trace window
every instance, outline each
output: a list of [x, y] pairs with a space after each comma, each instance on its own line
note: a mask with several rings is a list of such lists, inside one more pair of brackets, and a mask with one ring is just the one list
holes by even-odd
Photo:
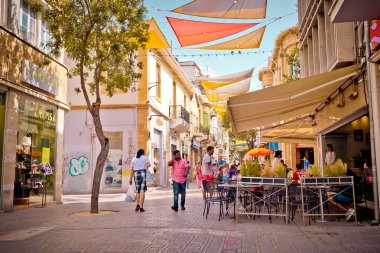
[[47, 46], [48, 43], [50, 39], [49, 27], [47, 22], [45, 21], [41, 21], [40, 37], [40, 41], [39, 46], [44, 52], [48, 54], [50, 53], [50, 49]]
[[30, 43], [35, 44], [36, 34], [36, 16], [35, 11], [31, 10], [30, 5], [26, 2], [24, 0], [22, 5], [21, 30], [22, 38]]
[[156, 97], [159, 99], [161, 99], [161, 68], [159, 64], [157, 62], [156, 67]]
[[209, 120], [210, 122], [209, 116], [210, 115], [206, 112], [204, 112], [203, 115], [203, 128], [209, 129], [208, 128], [210, 127]]

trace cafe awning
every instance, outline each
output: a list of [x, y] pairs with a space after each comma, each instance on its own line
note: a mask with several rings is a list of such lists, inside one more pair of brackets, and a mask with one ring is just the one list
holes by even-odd
[[335, 91], [348, 79], [356, 74], [358, 70], [358, 64], [326, 73], [299, 80], [289, 82], [285, 84], [271, 87], [257, 91], [236, 96], [229, 98], [228, 105], [228, 109], [230, 113], [232, 122], [232, 126], [235, 132], [242, 132], [257, 127], [268, 126], [274, 123], [291, 119], [310, 114]]

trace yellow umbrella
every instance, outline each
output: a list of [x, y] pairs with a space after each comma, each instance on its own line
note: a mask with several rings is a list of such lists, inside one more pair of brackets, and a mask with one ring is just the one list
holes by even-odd
[[264, 156], [269, 155], [274, 153], [274, 151], [264, 148], [255, 148], [251, 150], [245, 155], [254, 156]]

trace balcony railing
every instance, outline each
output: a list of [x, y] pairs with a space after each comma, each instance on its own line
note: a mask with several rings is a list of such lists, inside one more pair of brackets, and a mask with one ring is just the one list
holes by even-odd
[[186, 121], [188, 123], [190, 123], [190, 113], [186, 111], [186, 110], [183, 106], [179, 105], [175, 106], [171, 105], [173, 106], [169, 106], [169, 114], [171, 119], [182, 119]]

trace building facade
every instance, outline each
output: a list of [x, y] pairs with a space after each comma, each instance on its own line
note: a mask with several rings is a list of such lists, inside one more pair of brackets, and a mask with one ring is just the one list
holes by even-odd
[[62, 60], [50, 56], [46, 44], [49, 39], [48, 25], [42, 19], [42, 14], [34, 11], [29, 2], [22, 0], [0, 0], [0, 123], [1, 179], [1, 209], [6, 212], [14, 211], [15, 206], [36, 203], [41, 204], [41, 195], [46, 192], [48, 201], [61, 202], [62, 182], [63, 146], [64, 114], [69, 108], [67, 104], [67, 69]]

